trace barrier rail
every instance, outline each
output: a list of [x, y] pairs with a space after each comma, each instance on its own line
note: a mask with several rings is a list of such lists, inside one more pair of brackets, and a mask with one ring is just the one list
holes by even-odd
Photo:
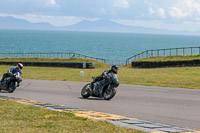
[[110, 59], [98, 58], [85, 55], [76, 53], [60, 52], [41, 52], [35, 53], [31, 52], [33, 53], [0, 53], [0, 57], [32, 57], [47, 58], [83, 58], [94, 59], [98, 61], [100, 61], [107, 64], [111, 65], [115, 64], [116, 65], [124, 65], [125, 63], [125, 61], [120, 60]]
[[97, 58], [89, 56], [88, 56], [81, 54], [74, 53], [60, 52], [54, 52], [42, 53], [38, 52], [40, 53], [0, 53], [0, 57], [32, 57], [47, 58], [82, 58], [80, 57], [84, 58], [88, 58], [97, 60], [105, 63], [105, 61], [106, 59], [101, 58]]
[[155, 56], [165, 56], [180, 55], [189, 55], [200, 54], [200, 47], [182, 47], [180, 48], [175, 48], [161, 49], [151, 50], [147, 50], [143, 52], [140, 53], [128, 58], [127, 60], [126, 58], [126, 64], [127, 66], [130, 62], [130, 60], [136, 60], [144, 58], [147, 58]]

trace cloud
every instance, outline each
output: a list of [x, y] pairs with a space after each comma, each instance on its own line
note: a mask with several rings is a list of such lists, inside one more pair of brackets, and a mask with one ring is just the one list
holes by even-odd
[[159, 14], [161, 18], [165, 19], [166, 18], [165, 14], [165, 10], [163, 8], [159, 8], [158, 10], [158, 14]]
[[115, 0], [113, 4], [114, 7], [129, 8], [130, 6], [130, 5], [128, 1], [126, 0]]
[[151, 7], [149, 7], [149, 11], [148, 9], [150, 15], [156, 15], [163, 19], [165, 19], [166, 18], [165, 11], [163, 8], [154, 9]]
[[46, 0], [47, 6], [56, 6], [56, 0]]
[[149, 12], [150, 14], [154, 14], [155, 12], [150, 6], [149, 8]]
[[162, 18], [160, 19], [165, 19], [166, 18], [166, 14], [165, 9], [160, 6], [163, 6], [157, 3], [159, 2], [154, 3], [151, 1], [150, 3], [148, 0], [144, 0], [144, 4], [146, 4], [148, 8], [148, 11], [151, 16], [151, 17], [159, 19]]
[[200, 2], [193, 0], [183, 0], [179, 2], [176, 5], [171, 7], [169, 13], [170, 16], [177, 19], [185, 18], [196, 19], [200, 18]]

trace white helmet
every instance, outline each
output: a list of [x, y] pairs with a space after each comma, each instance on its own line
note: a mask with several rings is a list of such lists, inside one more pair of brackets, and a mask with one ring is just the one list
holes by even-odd
[[23, 64], [22, 63], [18, 63], [17, 66], [18, 68], [23, 69]]

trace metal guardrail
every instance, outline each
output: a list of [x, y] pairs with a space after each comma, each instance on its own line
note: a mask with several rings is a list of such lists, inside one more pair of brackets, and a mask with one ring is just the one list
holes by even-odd
[[48, 58], [83, 58], [94, 59], [101, 62], [111, 65], [124, 65], [125, 63], [125, 61], [120, 60], [110, 59], [98, 58], [85, 55], [76, 53], [60, 52], [39, 52], [35, 53], [31, 52], [32, 53], [0, 53], [0, 58], [3, 57], [31, 57]]
[[130, 57], [124, 61], [122, 60], [114, 59], [110, 59], [98, 58], [85, 55], [76, 53], [60, 52], [47, 52], [29, 53], [0, 53], [0, 58], [3, 57], [32, 57], [49, 58], [85, 58], [94, 59], [110, 65], [124, 65], [124, 64], [128, 65], [130, 62], [131, 61], [136, 60], [144, 58], [147, 58], [155, 56], [164, 56], [181, 55], [189, 55], [200, 54], [200, 47], [183, 47], [179, 48], [173, 48], [163, 49], [147, 50], [145, 51]]
[[32, 57], [47, 58], [82, 58], [80, 57], [84, 58], [88, 58], [97, 60], [105, 63], [105, 61], [106, 59], [101, 58], [97, 58], [89, 56], [88, 56], [81, 54], [74, 53], [62, 52], [48, 52], [46, 53], [40, 52], [36, 53], [0, 53], [0, 57]]
[[180, 48], [173, 48], [163, 49], [147, 50], [145, 51], [130, 57], [127, 59], [126, 60], [126, 64], [127, 66], [130, 62], [130, 60], [136, 60], [144, 58], [147, 58], [155, 56], [165, 56], [180, 55], [189, 55], [200, 54], [200, 47], [182, 47]]

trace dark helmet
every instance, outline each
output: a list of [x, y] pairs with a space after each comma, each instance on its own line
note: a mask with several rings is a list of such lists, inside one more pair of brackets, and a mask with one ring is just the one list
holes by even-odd
[[19, 69], [23, 69], [23, 64], [22, 63], [18, 63], [17, 66]]
[[115, 73], [116, 75], [118, 71], [118, 66], [114, 65], [111, 67], [111, 71]]

